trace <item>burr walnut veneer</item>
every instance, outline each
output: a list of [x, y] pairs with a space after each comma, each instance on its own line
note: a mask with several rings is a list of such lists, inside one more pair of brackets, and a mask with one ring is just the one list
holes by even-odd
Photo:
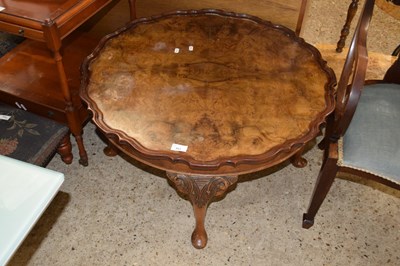
[[91, 55], [84, 61], [81, 96], [93, 113], [93, 120], [115, 146], [130, 156], [149, 165], [166, 171], [168, 177], [180, 192], [186, 195], [193, 205], [197, 225], [192, 235], [192, 243], [197, 249], [206, 246], [207, 238], [204, 222], [208, 204], [215, 198], [221, 196], [238, 181], [238, 175], [268, 168], [291, 158], [294, 165], [302, 168], [307, 163], [301, 156], [305, 145], [319, 134], [321, 125], [334, 107], [333, 87], [335, 83], [333, 71], [327, 67], [316, 49], [296, 36], [293, 31], [251, 16], [214, 10], [190, 10], [135, 20], [125, 27], [105, 37]]

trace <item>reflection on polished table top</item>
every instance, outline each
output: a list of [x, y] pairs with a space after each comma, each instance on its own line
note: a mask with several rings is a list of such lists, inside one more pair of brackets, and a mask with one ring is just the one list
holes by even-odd
[[86, 1], [68, 0], [44, 1], [47, 3], [43, 3], [43, 1], [20, 1], [0, 0], [0, 6], [4, 7], [3, 13], [13, 15], [20, 18], [39, 22], [39, 23], [43, 23], [47, 20], [48, 21], [53, 21], [55, 20], [75, 6], [81, 5]]
[[214, 198], [223, 195], [229, 187], [236, 183], [239, 175], [270, 167], [290, 158], [296, 166], [302, 167], [307, 163], [301, 156], [306, 144], [319, 134], [321, 125], [334, 108], [333, 89], [335, 78], [332, 70], [328, 68], [317, 50], [296, 36], [293, 31], [251, 16], [214, 10], [193, 10], [166, 14], [134, 21], [124, 28], [104, 38], [94, 52], [84, 61], [81, 95], [93, 113], [93, 120], [113, 144], [134, 158], [154, 167], [167, 171], [167, 176], [175, 185], [179, 191], [188, 196], [193, 205], [196, 218], [196, 228], [192, 236], [193, 246], [203, 248], [208, 240], [203, 223], [207, 206]]

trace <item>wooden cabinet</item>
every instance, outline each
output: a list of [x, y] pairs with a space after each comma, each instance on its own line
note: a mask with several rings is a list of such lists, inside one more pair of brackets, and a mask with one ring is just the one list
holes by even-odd
[[[10, 103], [19, 107], [62, 123], [69, 123], [65, 114], [66, 101], [63, 92], [60, 88], [60, 82], [56, 63], [53, 59], [52, 53], [43, 42], [39, 42], [31, 40], [26, 40], [10, 52], [0, 59], [0, 82], [1, 86], [0, 93], [1, 101]], [[79, 86], [79, 66], [82, 61], [90, 52], [96, 44], [94, 40], [77, 35], [70, 37], [64, 41], [62, 49], [63, 63], [68, 81], [68, 87], [74, 111], [78, 113], [78, 120], [82, 123], [87, 118], [87, 114], [80, 101], [78, 92]]]
[[[28, 39], [0, 59], [0, 95], [1, 101], [16, 105], [21, 108], [25, 109], [68, 125], [78, 144], [81, 165], [88, 165], [88, 158], [83, 144], [82, 133], [83, 126], [89, 115], [82, 105], [79, 95], [80, 72], [79, 68], [82, 61], [96, 45], [98, 40], [88, 38], [78, 33], [77, 28], [109, 4], [112, 0], [70, 0], [44, 1], [26, 0], [22, 1], [0, 0], [0, 7], [4, 8], [0, 13], [0, 30], [25, 37]], [[133, 0], [130, 0], [131, 5], [131, 16], [134, 16]]]

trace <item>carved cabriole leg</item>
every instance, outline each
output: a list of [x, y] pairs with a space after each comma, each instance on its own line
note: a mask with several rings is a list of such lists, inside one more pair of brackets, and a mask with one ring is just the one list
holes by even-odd
[[207, 243], [207, 235], [204, 224], [207, 208], [213, 199], [224, 195], [229, 187], [237, 183], [238, 177], [236, 176], [221, 176], [215, 177], [211, 176], [189, 175], [173, 173], [167, 172], [167, 176], [175, 185], [177, 190], [189, 198], [193, 206], [196, 223], [195, 230], [193, 231], [191, 240], [194, 247], [199, 249], [205, 247]]
[[60, 155], [63, 162], [67, 164], [71, 164], [73, 159], [72, 151], [72, 147], [69, 134], [67, 134], [62, 140], [60, 143], [58, 148], [57, 151]]
[[345, 23], [341, 31], [341, 35], [339, 40], [337, 44], [336, 52], [342, 52], [344, 45], [345, 47], [345, 42], [347, 37], [349, 34], [350, 26], [353, 19], [355, 15], [358, 8], [358, 4], [359, 0], [352, 0], [352, 2], [349, 6]]
[[292, 165], [298, 168], [302, 168], [306, 166], [307, 165], [307, 161], [306, 159], [302, 157], [305, 147], [304, 145], [300, 150], [293, 155], [291, 159], [291, 163], [294, 164]]

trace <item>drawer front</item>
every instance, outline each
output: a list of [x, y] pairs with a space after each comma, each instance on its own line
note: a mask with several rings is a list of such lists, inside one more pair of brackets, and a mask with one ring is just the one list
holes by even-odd
[[[47, 118], [58, 122], [63, 124], [68, 125], [68, 121], [64, 110], [61, 110], [55, 107], [42, 105], [38, 103], [21, 98], [17, 96], [11, 95], [0, 90], [0, 96], [1, 102], [3, 102], [10, 105], [23, 110], [28, 111]], [[78, 115], [79, 122], [82, 126], [90, 120], [90, 115], [87, 109], [84, 105], [81, 105], [77, 107], [76, 106]]]
[[37, 103], [19, 97], [0, 91], [0, 97], [1, 101], [15, 107], [37, 114], [55, 121], [65, 124], [67, 124], [67, 120], [64, 111], [53, 107], [41, 105]]
[[16, 24], [11, 24], [6, 22], [0, 21], [0, 31], [2, 31], [17, 35], [31, 39], [42, 41], [44, 41], [44, 36], [42, 31], [24, 26]]

